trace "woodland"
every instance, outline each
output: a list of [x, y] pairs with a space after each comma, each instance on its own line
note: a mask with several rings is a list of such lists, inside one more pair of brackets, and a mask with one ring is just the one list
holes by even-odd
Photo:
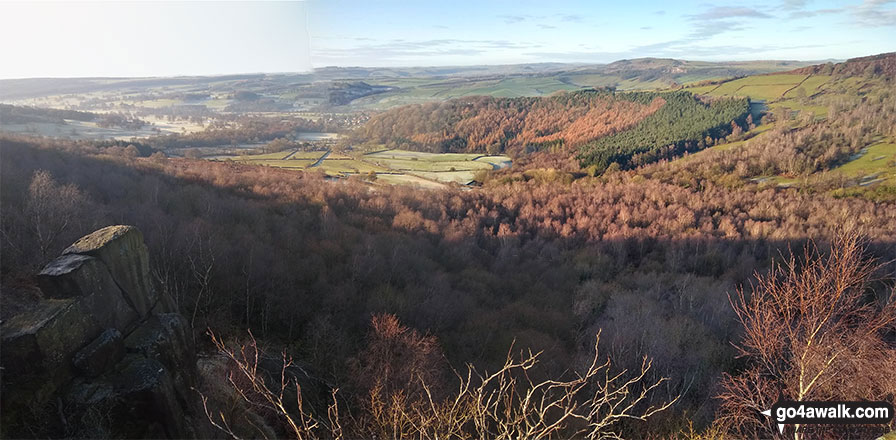
[[[802, 399], [891, 399], [896, 386], [896, 312], [892, 298], [896, 256], [896, 196], [890, 187], [864, 189], [832, 170], [881, 136], [896, 137], [896, 96], [885, 91], [831, 102], [826, 120], [767, 114], [774, 128], [751, 140], [748, 99], [709, 99], [681, 91], [622, 94], [607, 90], [592, 90], [540, 98], [466, 98], [404, 107], [376, 114], [351, 135], [368, 142], [435, 152], [509, 152], [515, 166], [483, 174], [477, 187], [429, 191], [403, 186], [374, 185], [354, 177], [332, 182], [321, 174], [152, 154], [159, 146], [211, 143], [228, 130], [240, 130], [246, 138], [282, 135], [285, 126], [242, 120], [237, 127], [151, 139], [139, 149], [122, 144], [2, 135], [1, 187], [3, 319], [29, 309], [40, 296], [31, 275], [78, 237], [108, 224], [137, 225], [151, 253], [153, 283], [171, 296], [192, 327], [201, 350], [224, 353], [229, 371], [253, 371], [245, 349], [285, 354], [326, 389], [306, 387], [305, 406], [259, 413], [269, 430], [253, 431], [242, 406], [229, 406], [231, 426], [224, 426], [227, 382], [210, 372], [204, 389], [211, 422], [236, 436], [363, 437], [491, 436], [498, 425], [508, 437], [586, 435], [634, 438], [768, 438], [775, 428], [754, 413], [783, 394]], [[498, 382], [512, 402], [518, 387], [551, 379], [561, 382], [560, 402], [535, 422], [525, 416], [504, 427], [491, 406], [457, 406]], [[621, 389], [637, 397], [628, 416], [603, 424], [577, 424], [617, 409], [612, 400], [576, 397], [594, 390], [591, 378], [624, 372], [641, 379]], [[785, 188], [755, 178], [772, 175], [798, 179], [804, 184]], [[749, 140], [748, 144], [729, 149], [709, 149], [715, 142]], [[825, 380], [817, 386], [804, 386], [803, 375], [816, 373]], [[822, 438], [848, 438], [859, 434], [830, 429]], [[564, 424], [542, 425], [560, 407]], [[592, 410], [562, 412], [584, 401]], [[247, 374], [243, 387], [258, 386], [257, 377]], [[498, 371], [495, 382], [474, 379]], [[326, 124], [307, 122], [308, 128], [327, 129]]]

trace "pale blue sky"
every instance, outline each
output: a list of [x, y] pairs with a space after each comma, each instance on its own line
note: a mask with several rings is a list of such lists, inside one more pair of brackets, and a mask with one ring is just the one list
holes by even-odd
[[649, 56], [702, 60], [792, 59], [811, 60], [852, 57], [896, 50], [896, 2], [889, 0], [832, 1], [828, 0], [773, 0], [765, 2], [659, 1], [630, 0], [614, 1], [510, 0], [459, 0], [434, 2], [376, 1], [365, 3], [355, 1], [329, 0], [309, 2], [308, 7], [312, 40], [312, 61], [314, 65], [412, 65], [540, 62], [544, 61], [611, 62], [619, 59]]
[[840, 59], [896, 50], [896, 0], [771, 0], [759, 3], [716, 1], [684, 1], [442, 0], [438, 1], [388, 0], [311, 0], [304, 2], [236, 2], [0, 3], [0, 77], [71, 76], [153, 76], [267, 72], [294, 72], [322, 66], [402, 66], [499, 64], [541, 62], [609, 62], [620, 59], [649, 56], [701, 60], [797, 59], [801, 60]]

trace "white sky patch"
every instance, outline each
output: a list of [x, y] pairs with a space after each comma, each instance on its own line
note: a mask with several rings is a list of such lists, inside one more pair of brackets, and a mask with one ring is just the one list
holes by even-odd
[[93, 3], [71, 2], [0, 2], [0, 39], [3, 43], [0, 78], [104, 76], [163, 76], [263, 72], [288, 72], [305, 71], [310, 68], [310, 49], [306, 21], [305, 3], [212, 2], [115, 2]]
[[453, 0], [449, 2], [394, 0], [309, 0], [305, 2], [120, 2], [92, 3], [0, 2], [1, 78], [105, 76], [163, 76], [305, 71], [316, 66], [430, 66], [549, 62], [608, 63], [622, 58], [663, 57], [697, 60], [797, 59], [802, 60], [844, 59], [896, 50], [896, 0], [773, 0], [769, 3], [744, 5], [733, 1], [707, 4], [702, 0], [680, 0], [672, 9], [667, 1], [638, 0], [623, 2], [504, 0]]

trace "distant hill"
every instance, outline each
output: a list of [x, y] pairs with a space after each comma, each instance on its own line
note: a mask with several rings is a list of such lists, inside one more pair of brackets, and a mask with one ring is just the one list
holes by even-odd
[[624, 79], [636, 78], [642, 81], [661, 80], [670, 83], [682, 83], [702, 79], [732, 77], [774, 72], [794, 67], [807, 66], [808, 62], [782, 60], [778, 61], [712, 62], [689, 61], [673, 59], [653, 58], [640, 58], [628, 60], [619, 60], [595, 70], [601, 74], [619, 76]]
[[[655, 58], [640, 58], [604, 64], [584, 63], [538, 63], [503, 65], [406, 67], [323, 67], [311, 72], [146, 78], [35, 78], [0, 80], [0, 100], [6, 101], [45, 96], [119, 91], [138, 92], [152, 91], [161, 93], [167, 88], [203, 91], [232, 88], [255, 91], [273, 96], [294, 93], [297, 86], [318, 87], [312, 83], [334, 83], [364, 81], [371, 86], [394, 86], [394, 91], [383, 96], [386, 105], [378, 104], [373, 107], [383, 107], [423, 101], [437, 101], [459, 96], [487, 95], [508, 97], [515, 96], [544, 96], [561, 89], [573, 90], [585, 87], [614, 87], [620, 89], [658, 89], [691, 81], [766, 73], [806, 66], [813, 63], [794, 61], [702, 62]], [[492, 85], [503, 82], [513, 82], [510, 87]], [[377, 102], [375, 97], [361, 103]], [[343, 99], [337, 99], [338, 105], [346, 104]]]
[[224, 75], [220, 76], [137, 78], [40, 78], [10, 79], [0, 80], [0, 100], [10, 100], [31, 97], [61, 94], [72, 94], [102, 91], [137, 89], [145, 90], [165, 87], [191, 85], [199, 85], [214, 82], [256, 80], [264, 79], [265, 75], [261, 74], [247, 74], [245, 75]]
[[819, 64], [795, 69], [786, 73], [803, 74], [829, 74], [845, 76], [856, 76], [869, 74], [896, 77], [896, 52], [891, 52], [871, 56], [855, 58], [850, 59], [845, 62], [833, 64], [834, 63]]
[[[612, 88], [618, 90], [661, 90], [705, 80], [720, 80], [781, 71], [810, 65], [815, 63], [795, 61], [706, 62], [656, 58], [640, 58], [618, 61], [608, 64], [543, 64], [496, 66], [481, 66], [449, 68], [380, 69], [377, 73], [394, 75], [389, 77], [365, 77], [365, 82], [396, 87], [393, 91], [356, 100], [350, 104], [354, 108], [369, 110], [380, 110], [407, 104], [440, 101], [455, 98], [480, 95], [502, 97], [547, 96], [558, 91], [573, 91], [591, 88]], [[366, 73], [366, 69], [341, 70], [327, 70], [326, 75]], [[412, 72], [422, 76], [403, 76]]]

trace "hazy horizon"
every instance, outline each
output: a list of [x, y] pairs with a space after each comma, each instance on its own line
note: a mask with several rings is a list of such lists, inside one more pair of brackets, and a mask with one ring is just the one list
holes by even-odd
[[375, 6], [351, 0], [309, 2], [268, 2], [0, 3], [0, 39], [20, 42], [7, 48], [0, 71], [1, 79], [52, 78], [209, 76], [260, 73], [299, 73], [326, 67], [393, 68], [491, 66], [544, 63], [606, 64], [617, 60], [649, 57], [718, 62], [765, 60], [812, 61], [841, 60], [896, 50], [896, 7], [891, 0], [836, 1], [820, 0], [777, 0], [770, 3], [744, 6], [734, 2], [680, 2], [672, 9], [662, 2], [646, 1], [597, 5], [581, 2], [474, 2], [465, 0], [448, 4], [409, 4], [393, 1], [376, 2]]

